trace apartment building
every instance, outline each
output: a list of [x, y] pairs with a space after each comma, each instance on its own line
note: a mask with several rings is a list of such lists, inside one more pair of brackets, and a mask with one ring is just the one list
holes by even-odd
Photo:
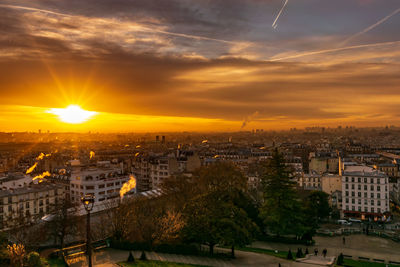
[[65, 198], [65, 192], [62, 186], [51, 184], [42, 184], [44, 183], [36, 185], [33, 184], [20, 188], [4, 190], [0, 190], [0, 229], [3, 230], [9, 229], [22, 223], [26, 223], [30, 222], [33, 223], [47, 214], [51, 213], [54, 209], [56, 204]]
[[70, 179], [70, 197], [72, 202], [80, 203], [81, 197], [87, 194], [91, 194], [95, 196], [95, 205], [104, 201], [105, 200], [119, 197], [119, 192], [123, 184], [130, 180], [129, 174], [124, 174], [121, 167], [112, 164], [108, 161], [97, 162], [97, 166], [86, 166], [81, 164], [79, 160], [75, 160], [71, 162], [72, 171]]
[[351, 217], [355, 217], [363, 219], [384, 220], [390, 211], [389, 204], [389, 177], [384, 173], [367, 166], [361, 165], [355, 166], [347, 166], [342, 172], [342, 211], [344, 216]]

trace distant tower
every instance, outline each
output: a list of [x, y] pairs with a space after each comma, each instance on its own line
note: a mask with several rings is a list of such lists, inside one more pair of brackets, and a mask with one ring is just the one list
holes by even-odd
[[41, 134], [41, 129], [40, 130], [39, 128], [38, 133]]
[[162, 136], [162, 142], [164, 145], [166, 140], [165, 136]]
[[157, 134], [156, 139], [157, 144], [159, 141], [159, 136]]

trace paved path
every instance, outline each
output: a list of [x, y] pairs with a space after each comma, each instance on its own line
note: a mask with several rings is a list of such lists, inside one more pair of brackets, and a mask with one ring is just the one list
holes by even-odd
[[[318, 236], [314, 237], [316, 242], [314, 246], [309, 246], [308, 248], [310, 253], [313, 253], [315, 247], [317, 247], [320, 253], [325, 247], [328, 251], [327, 256], [337, 256], [341, 253], [355, 257], [356, 260], [358, 256], [374, 259], [382, 259], [387, 261], [393, 261], [400, 262], [400, 244], [391, 240], [377, 237], [362, 235], [350, 235], [345, 237], [345, 244], [343, 244], [342, 236], [332, 237], [322, 237]], [[296, 252], [298, 247], [302, 247], [304, 253], [306, 246], [296, 245], [292, 245], [268, 242], [269, 243], [256, 241], [251, 246], [260, 248], [286, 251], [291, 247], [292, 252]]]
[[[312, 267], [316, 265], [298, 263], [281, 259], [268, 255], [263, 254], [239, 251], [236, 251], [236, 259], [230, 260], [225, 260], [209, 258], [205, 257], [187, 256], [173, 254], [169, 254], [150, 252], [146, 252], [147, 258], [153, 260], [157, 260], [201, 265], [205, 266], [226, 267], [250, 267], [255, 266], [259, 267], [266, 266], [276, 266], [280, 263], [282, 267]], [[117, 262], [125, 261], [128, 258], [129, 252], [120, 250], [111, 249], [108, 249], [95, 253], [93, 260], [93, 265], [97, 267], [115, 267]], [[87, 266], [87, 262], [81, 261], [71, 265], [71, 267], [80, 267]], [[141, 251], [135, 251], [133, 256], [137, 259], [140, 257]]]

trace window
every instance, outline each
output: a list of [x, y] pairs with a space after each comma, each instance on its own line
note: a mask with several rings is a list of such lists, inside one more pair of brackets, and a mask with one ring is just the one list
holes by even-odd
[[374, 179], [372, 177], [370, 180], [371, 183], [374, 183]]
[[381, 209], [379, 208], [377, 210], [379, 214], [381, 211]]
[[361, 199], [358, 199], [358, 204], [361, 205]]
[[367, 199], [364, 200], [364, 205], [367, 205], [368, 203]]
[[371, 193], [371, 198], [374, 198], [374, 193]]
[[355, 199], [352, 199], [352, 204], [355, 204]]
[[86, 186], [86, 190], [94, 190], [94, 186]]
[[359, 205], [358, 210], [360, 213], [361, 211], [361, 207]]
[[374, 186], [372, 184], [370, 187], [370, 190], [374, 190]]
[[361, 185], [358, 185], [358, 190], [361, 190]]
[[371, 203], [371, 205], [374, 205], [374, 200], [372, 198]]
[[348, 189], [348, 184], [346, 184], [345, 187], [345, 189]]
[[11, 212], [12, 212], [12, 206], [10, 204], [8, 207], [8, 211]]
[[379, 206], [381, 205], [381, 201], [379, 199], [377, 202], [378, 207]]
[[367, 190], [367, 185], [364, 185], [364, 190]]
[[354, 184], [354, 177], [352, 177], [351, 180]]
[[358, 178], [358, 183], [362, 182], [361, 181], [361, 178]]
[[43, 200], [41, 198], [39, 201], [39, 206], [43, 206]]
[[352, 192], [352, 196], [354, 197], [355, 196], [355, 192], [353, 190]]
[[377, 198], [381, 199], [379, 198], [381, 198], [380, 193], [377, 193]]
[[367, 198], [367, 192], [364, 192], [364, 197]]
[[49, 199], [47, 197], [46, 202], [47, 206], [49, 203]]
[[374, 212], [374, 207], [371, 207], [371, 212]]
[[347, 197], [346, 199], [346, 203], [349, 203], [349, 199]]
[[348, 177], [345, 177], [345, 181], [348, 182]]
[[114, 186], [114, 183], [109, 183], [108, 182], [107, 187], [110, 187]]
[[349, 206], [347, 204], [346, 206], [346, 210], [349, 210]]
[[345, 191], [345, 195], [348, 196], [349, 194], [349, 192], [347, 191]]
[[352, 188], [354, 191], [355, 187], [354, 184], [352, 184]]
[[377, 187], [377, 191], [380, 191], [381, 190], [379, 184]]
[[368, 208], [366, 206], [364, 209], [365, 212], [368, 212]]
[[352, 211], [355, 211], [355, 207], [353, 205], [352, 207]]
[[106, 185], [102, 184], [98, 186], [99, 189], [102, 188], [106, 187], [104, 186]]
[[26, 202], [26, 208], [29, 209], [30, 207], [30, 203], [28, 202]]
[[361, 197], [361, 192], [358, 192], [358, 197]]

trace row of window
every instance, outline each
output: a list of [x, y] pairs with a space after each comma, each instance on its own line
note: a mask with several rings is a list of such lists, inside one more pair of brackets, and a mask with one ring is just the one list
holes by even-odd
[[[381, 186], [377, 185], [376, 188], [377, 191], [381, 191]], [[375, 186], [374, 185], [370, 185], [370, 190], [375, 190]], [[355, 190], [355, 184], [351, 184], [351, 189]], [[363, 186], [364, 190], [368, 190], [368, 186], [366, 185]], [[349, 189], [349, 184], [345, 184], [345, 189]], [[360, 189], [361, 191], [362, 187], [360, 184], [357, 187], [359, 191]], [[385, 186], [385, 191], [387, 191], [387, 186]]]
[[[357, 179], [358, 184], [359, 182], [360, 184], [363, 180], [364, 183], [385, 183], [385, 179], [387, 178], [363, 178], [363, 179], [359, 177]], [[356, 179], [355, 177], [351, 177], [351, 182], [355, 183]], [[345, 177], [345, 181], [348, 182], [350, 181], [349, 177]], [[380, 181], [383, 179], [383, 182]]]
[[[366, 207], [364, 207], [364, 212], [375, 212], [375, 208], [373, 207], [370, 208], [370, 210]], [[381, 208], [377, 208], [377, 213], [381, 213], [382, 212]], [[351, 208], [352, 211], [356, 211], [356, 209], [353, 205]], [[362, 211], [362, 208], [360, 207], [359, 206], [357, 210], [360, 212]], [[346, 210], [349, 210], [349, 206], [346, 206]]]
[[[119, 182], [112, 183], [102, 184], [98, 185], [98, 189], [105, 188], [105, 186], [110, 187], [117, 186], [121, 185], [121, 182], [117, 181]], [[71, 188], [83, 189], [84, 187], [81, 185], [77, 185], [71, 184]], [[94, 190], [95, 188], [95, 186], [93, 185], [91, 186], [85, 186], [85, 189], [88, 190]]]
[[[382, 203], [382, 206], [385, 206], [385, 201], [381, 202], [380, 200], [377, 200], [377, 206], [381, 206]], [[375, 205], [375, 202], [372, 198], [370, 201], [370, 205]], [[364, 205], [368, 205], [368, 200], [366, 199], [364, 199]], [[349, 203], [349, 199], [347, 197], [345, 200], [346, 205], [347, 204]], [[358, 199], [358, 203], [360, 206], [362, 202], [361, 199]], [[355, 199], [351, 199], [352, 204], [355, 204]]]
[[[375, 198], [375, 195], [372, 191], [370, 194], [370, 198]], [[363, 196], [365, 197], [363, 198], [368, 198], [368, 193], [366, 192], [364, 192]], [[377, 193], [376, 196], [377, 199], [381, 198], [381, 194], [379, 193]], [[352, 191], [351, 194], [352, 197], [355, 197], [356, 196], [354, 191]], [[362, 193], [360, 192], [358, 192], [357, 195], [358, 197], [362, 197]], [[345, 191], [345, 196], [349, 196], [349, 191]], [[385, 198], [385, 194], [382, 194], [383, 198]], [[387, 199], [387, 196], [386, 197]]]

